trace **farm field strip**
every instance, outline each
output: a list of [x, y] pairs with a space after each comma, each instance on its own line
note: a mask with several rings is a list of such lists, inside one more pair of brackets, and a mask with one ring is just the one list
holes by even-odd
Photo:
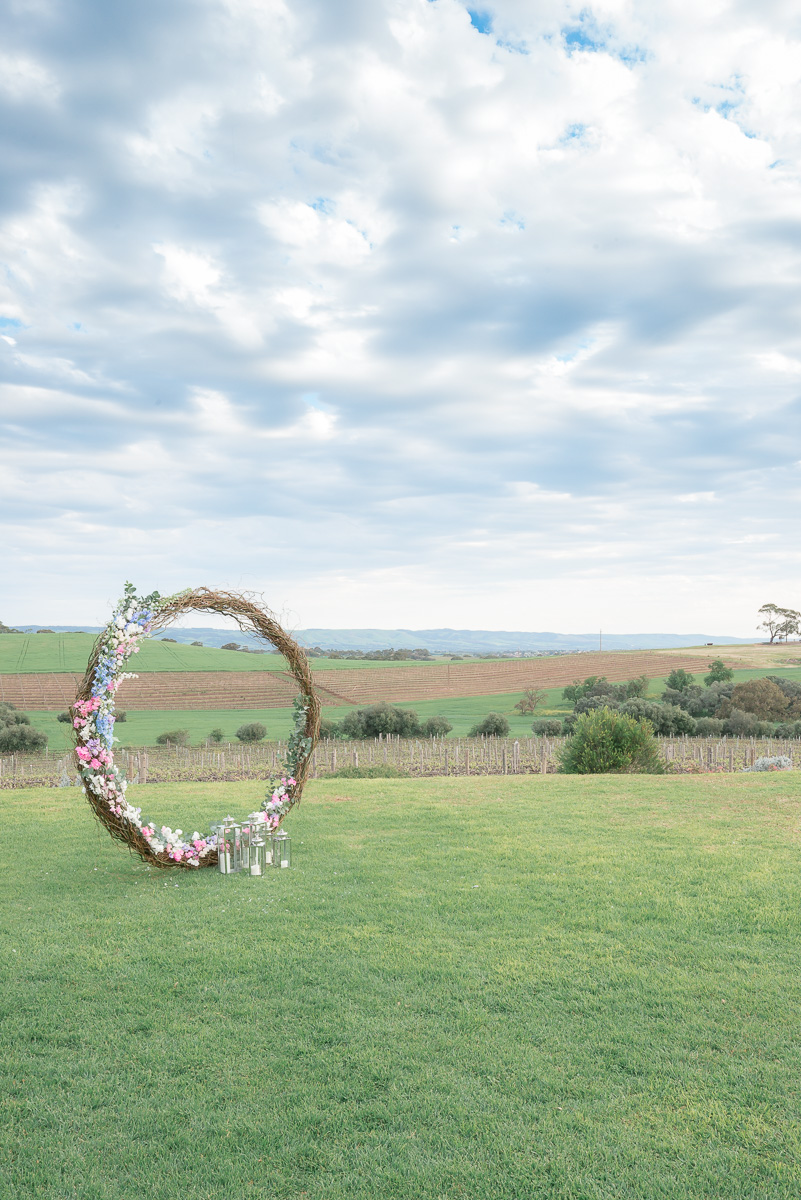
[[[677, 666], [698, 670], [697, 661], [647, 652], [587, 654], [549, 658], [468, 663], [436, 663], [414, 670], [391, 667], [344, 672], [313, 669], [324, 704], [364, 705], [378, 701], [409, 702], [461, 696], [502, 695], [531, 685], [546, 688], [563, 687], [578, 677], [605, 675], [612, 681], [622, 681], [643, 673], [662, 677]], [[121, 705], [130, 710], [174, 707], [183, 709], [272, 708], [288, 706], [297, 689], [291, 676], [281, 672], [146, 672], [137, 670], [138, 678], [127, 681], [121, 694]], [[70, 704], [81, 676], [63, 673], [41, 674], [0, 674], [0, 701], [6, 700], [25, 710], [52, 710]]]

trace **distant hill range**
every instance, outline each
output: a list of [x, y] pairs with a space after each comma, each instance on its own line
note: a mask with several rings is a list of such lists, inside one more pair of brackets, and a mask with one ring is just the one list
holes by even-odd
[[[599, 634], [564, 634], [549, 632], [462, 630], [442, 628], [422, 630], [394, 629], [311, 629], [295, 631], [294, 636], [302, 646], [334, 650], [426, 649], [433, 654], [507, 654], [544, 655], [599, 650]], [[720, 645], [756, 643], [760, 638], [697, 634], [644, 633], [640, 634], [602, 634], [602, 647], [605, 651], [679, 648], [709, 644]], [[230, 642], [256, 647], [261, 644], [255, 635], [235, 629], [191, 628], [171, 626], [156, 637], [170, 637], [181, 643], [200, 641], [206, 646], [219, 647]], [[19, 630], [32, 633], [44, 628], [57, 632], [99, 632], [99, 626], [16, 625]]]

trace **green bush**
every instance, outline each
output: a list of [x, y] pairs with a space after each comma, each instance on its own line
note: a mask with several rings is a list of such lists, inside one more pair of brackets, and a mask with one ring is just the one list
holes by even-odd
[[712, 717], [699, 717], [696, 721], [696, 735], [702, 737], [722, 736], [724, 723], [722, 720]]
[[189, 745], [190, 739], [190, 733], [188, 729], [168, 731], [161, 734], [156, 737], [156, 743], [160, 745], [166, 745], [185, 746]]
[[666, 679], [666, 688], [678, 691], [684, 691], [694, 683], [694, 676], [682, 668], [672, 670]]
[[213, 728], [207, 736], [207, 742], [219, 744], [224, 740], [224, 731], [219, 728]]
[[34, 729], [27, 723], [19, 722], [0, 727], [0, 753], [36, 753], [44, 749], [48, 743], [47, 735], [41, 731]]
[[472, 727], [468, 733], [468, 737], [489, 736], [506, 737], [509, 733], [509, 722], [503, 715], [496, 712], [490, 712], [482, 721]]
[[665, 772], [665, 765], [660, 755], [650, 722], [637, 720], [630, 716], [607, 708], [601, 708], [578, 716], [572, 736], [565, 745], [560, 756], [560, 771], [573, 774], [624, 773], [641, 773], [660, 774]]
[[717, 682], [727, 682], [733, 679], [733, 669], [726, 666], [722, 660], [718, 658], [709, 663], [709, 672], [704, 678], [704, 683], [708, 687]]
[[379, 703], [348, 713], [339, 724], [339, 736], [359, 740], [373, 739], [381, 736], [420, 737], [422, 731], [417, 713], [413, 710], [402, 709], [385, 703]]
[[7, 727], [18, 725], [24, 725], [29, 726], [31, 723], [30, 719], [25, 713], [15, 711], [4, 714], [0, 720], [0, 724]]
[[443, 737], [452, 731], [453, 727], [446, 718], [440, 715], [428, 717], [421, 727], [421, 732], [423, 736], [428, 738]]
[[328, 718], [322, 718], [320, 724], [320, 738], [330, 740], [340, 737], [340, 727], [338, 723]]
[[696, 731], [697, 721], [681, 707], [668, 703], [653, 703], [639, 698], [635, 698], [626, 702], [621, 708], [622, 713], [640, 721], [648, 720], [657, 735], [666, 736], [694, 735]]
[[266, 737], [267, 731], [266, 727], [262, 724], [258, 722], [253, 722], [242, 725], [238, 728], [235, 735], [240, 742], [247, 743], [254, 743], [262, 740]]
[[69, 711], [64, 711], [57, 714], [57, 721], [61, 723], [72, 723], [72, 717]]
[[558, 736], [562, 734], [563, 730], [563, 726], [562, 721], [554, 718], [541, 718], [533, 722], [531, 728], [533, 733], [537, 736]]

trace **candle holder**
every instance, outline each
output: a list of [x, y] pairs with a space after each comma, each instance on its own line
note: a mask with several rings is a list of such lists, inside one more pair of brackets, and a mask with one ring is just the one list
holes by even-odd
[[263, 839], [257, 837], [250, 843], [249, 854], [249, 872], [251, 876], [263, 876], [265, 872], [267, 864], [266, 857], [266, 844]]
[[272, 866], [279, 868], [289, 868], [291, 865], [291, 840], [288, 834], [283, 830], [279, 830], [272, 836]]
[[238, 872], [241, 868], [241, 840], [242, 826], [230, 816], [225, 818], [221, 824], [218, 836], [218, 865], [221, 873], [228, 875]]

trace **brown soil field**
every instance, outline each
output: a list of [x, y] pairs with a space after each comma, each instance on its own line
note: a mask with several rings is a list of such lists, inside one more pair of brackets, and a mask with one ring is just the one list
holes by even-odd
[[[699, 652], [705, 664], [713, 657], [724, 657], [736, 667], [801, 665], [801, 645], [793, 662], [754, 662], [743, 653], [723, 655], [721, 647], [676, 651], [601, 652], [528, 659], [422, 665], [419, 670], [392, 667], [342, 671], [333, 670], [314, 672], [323, 705], [363, 705], [383, 700], [392, 702], [515, 693], [529, 686], [554, 688], [591, 675], [604, 675], [614, 682], [645, 674], [652, 678], [664, 676], [677, 667], [699, 671]], [[293, 677], [273, 670], [240, 672], [151, 672], [125, 682], [119, 696], [119, 708], [135, 711], [183, 709], [190, 710], [281, 708], [290, 706], [297, 689]], [[80, 677], [67, 673], [0, 675], [0, 702], [7, 701], [26, 711], [53, 711], [67, 707], [75, 696]], [[794, 647], [769, 648], [787, 660]], [[763, 649], [759, 647], [735, 647], [738, 652]]]

